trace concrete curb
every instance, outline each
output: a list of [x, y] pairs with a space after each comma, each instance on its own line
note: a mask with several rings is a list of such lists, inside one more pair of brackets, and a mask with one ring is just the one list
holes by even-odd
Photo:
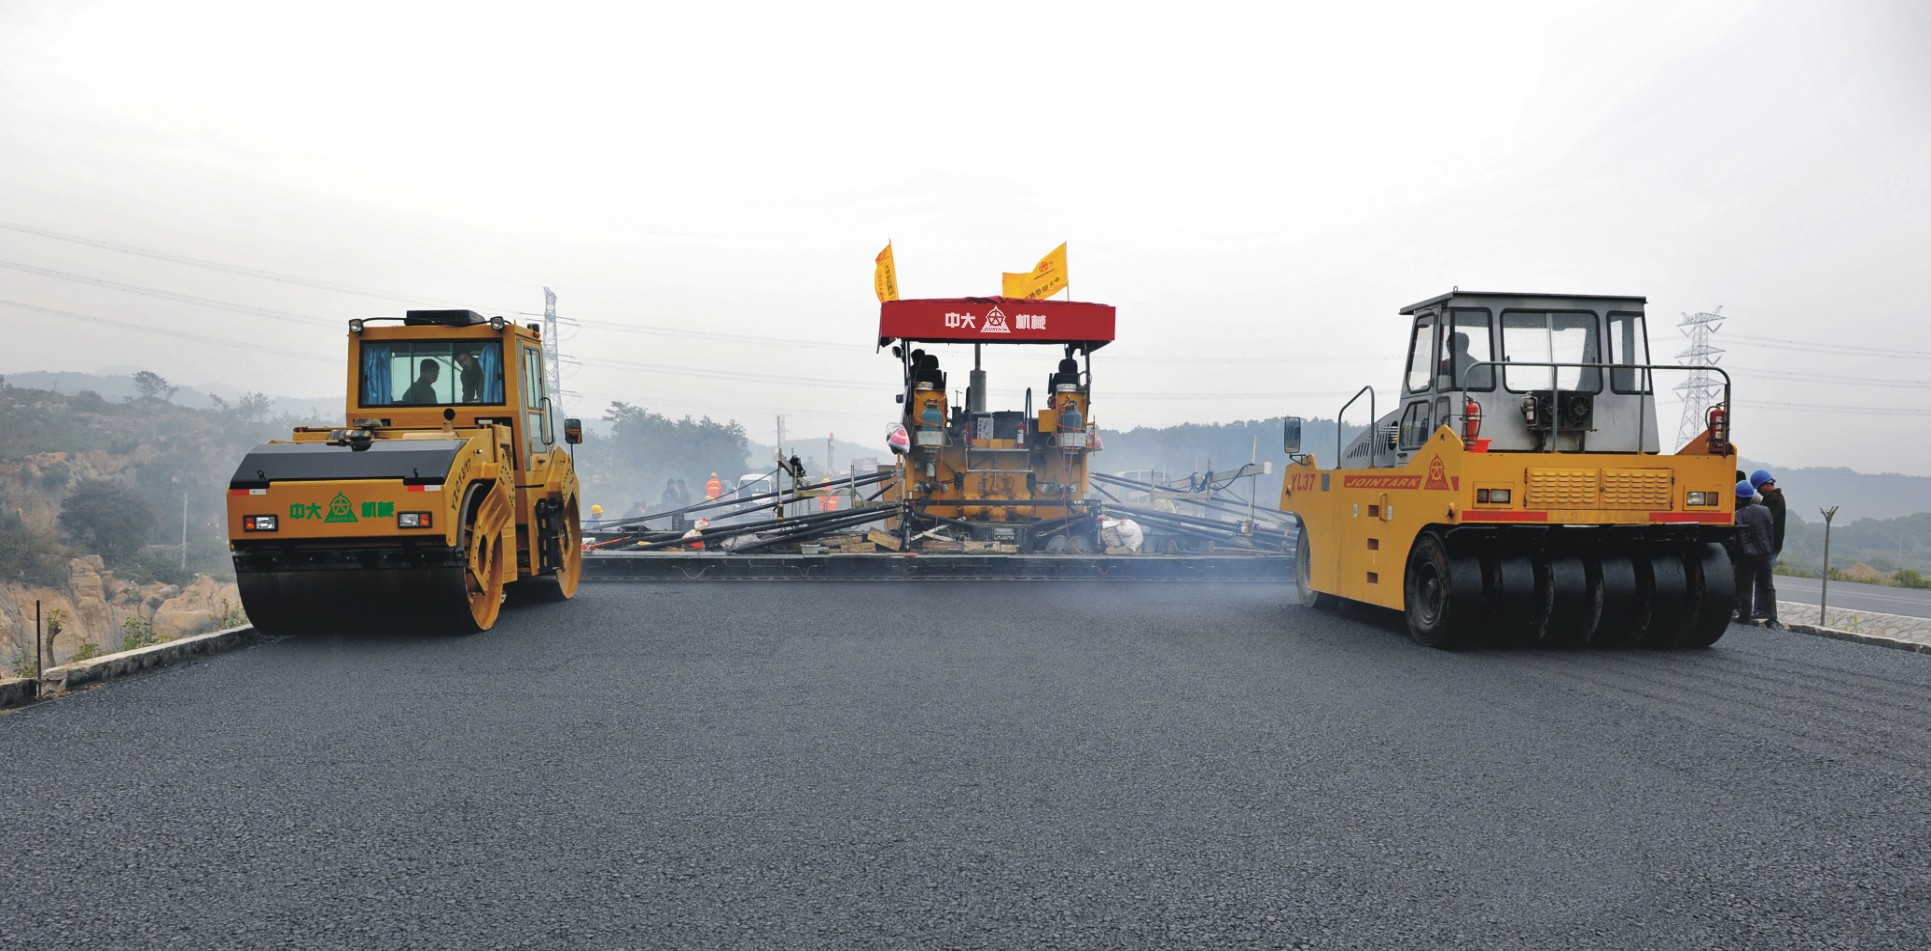
[[1931, 654], [1931, 644], [1922, 643], [1828, 628], [1808, 624], [1784, 623], [1784, 628], [1793, 632], [1919, 653]]
[[218, 631], [186, 637], [163, 643], [45, 669], [37, 682], [30, 678], [0, 682], [0, 707], [11, 707], [60, 696], [78, 687], [110, 681], [181, 662], [194, 657], [215, 654], [254, 643], [257, 635], [250, 624]]

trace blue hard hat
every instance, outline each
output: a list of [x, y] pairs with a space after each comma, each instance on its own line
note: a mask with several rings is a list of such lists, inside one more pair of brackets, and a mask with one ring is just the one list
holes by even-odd
[[1739, 499], [1750, 499], [1754, 498], [1756, 494], [1755, 489], [1750, 480], [1740, 480], [1735, 487], [1736, 494]]
[[1765, 483], [1775, 481], [1774, 476], [1768, 470], [1760, 469], [1752, 472], [1748, 480], [1753, 487], [1759, 487]]

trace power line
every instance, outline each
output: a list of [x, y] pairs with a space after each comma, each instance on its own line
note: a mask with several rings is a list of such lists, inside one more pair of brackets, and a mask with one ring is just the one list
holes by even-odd
[[105, 318], [10, 300], [0, 299], [0, 305], [39, 313], [63, 319], [76, 320], [116, 327], [135, 332], [166, 337], [170, 339], [194, 341], [211, 345], [279, 355], [295, 359], [334, 364], [339, 361], [308, 352], [282, 349], [237, 341], [233, 339], [193, 333], [170, 326], [159, 327], [151, 325]]
[[[419, 301], [457, 307], [471, 307], [476, 305], [461, 302], [421, 297], [390, 291], [366, 288], [259, 269], [245, 268], [216, 261], [97, 240], [0, 220], [0, 229], [90, 247], [247, 277], [390, 301]], [[516, 308], [490, 308], [505, 312], [515, 312]]]
[[1920, 388], [1931, 387], [1931, 381], [1892, 379], [1875, 379], [1860, 377], [1806, 373], [1732, 366], [1727, 368], [1735, 374], [1740, 373], [1759, 374], [1781, 380], [1787, 379], [1837, 383], [1855, 386], [1864, 386], [1908, 388]]
[[323, 318], [291, 312], [234, 303], [214, 299], [168, 291], [14, 262], [0, 260], [0, 267], [47, 277], [140, 295], [266, 317], [272, 319], [316, 325], [337, 326], [336, 322]]
[[1819, 343], [1778, 338], [1767, 338], [1742, 335], [1730, 335], [1727, 339], [1743, 342], [1770, 349], [1794, 350], [1808, 352], [1891, 357], [1896, 356], [1931, 356], [1931, 351], [1916, 351], [1885, 348]]

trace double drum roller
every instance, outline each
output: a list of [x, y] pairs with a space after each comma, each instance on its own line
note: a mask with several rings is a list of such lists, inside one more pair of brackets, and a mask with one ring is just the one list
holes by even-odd
[[[554, 408], [544, 380], [539, 330], [465, 311], [411, 311], [394, 326], [372, 326], [373, 320], [350, 321], [346, 426], [295, 429], [291, 440], [266, 443], [247, 453], [231, 479], [228, 503], [230, 542], [244, 609], [257, 630], [274, 635], [364, 632], [481, 631], [494, 625], [511, 583], [552, 600], [574, 596], [581, 570], [578, 486], [571, 457], [556, 437]], [[564, 420], [563, 443], [580, 443], [580, 425]]]

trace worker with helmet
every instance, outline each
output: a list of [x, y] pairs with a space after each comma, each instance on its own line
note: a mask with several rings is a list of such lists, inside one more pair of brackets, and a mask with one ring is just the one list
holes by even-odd
[[723, 487], [717, 472], [712, 472], [705, 486], [705, 491], [707, 500], [716, 500], [721, 496]]
[[592, 528], [595, 528], [601, 520], [604, 510], [600, 504], [593, 504], [590, 509]]
[[1780, 557], [1784, 544], [1787, 510], [1784, 495], [1777, 486], [1775, 477], [1769, 470], [1759, 469], [1750, 474], [1749, 480], [1755, 489], [1763, 504], [1773, 516], [1774, 525], [1773, 536], [1773, 551], [1775, 557]]
[[1778, 620], [1773, 570], [1775, 561], [1774, 536], [1774, 517], [1766, 506], [1757, 501], [1755, 488], [1748, 479], [1737, 482], [1735, 489], [1737, 500], [1736, 516], [1737, 532], [1733, 557], [1735, 568], [1737, 621], [1746, 623], [1760, 619], [1769, 628], [1782, 629]]

